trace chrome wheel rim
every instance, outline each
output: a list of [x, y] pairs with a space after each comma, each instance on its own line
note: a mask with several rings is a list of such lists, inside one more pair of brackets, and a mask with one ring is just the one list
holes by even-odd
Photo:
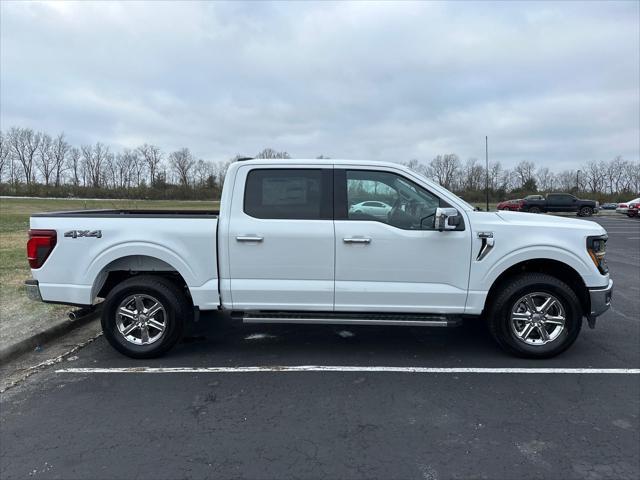
[[159, 340], [163, 335], [166, 329], [167, 323], [167, 319], [166, 312], [162, 304], [155, 298], [149, 295], [143, 294], [137, 294], [126, 297], [120, 304], [116, 312], [116, 325], [119, 332], [127, 342], [137, 345], [149, 345]]
[[525, 295], [516, 301], [511, 311], [510, 322], [512, 331], [519, 340], [529, 345], [537, 346], [546, 344], [557, 339], [565, 329], [566, 317], [565, 309], [558, 298], [546, 292], [534, 292]]

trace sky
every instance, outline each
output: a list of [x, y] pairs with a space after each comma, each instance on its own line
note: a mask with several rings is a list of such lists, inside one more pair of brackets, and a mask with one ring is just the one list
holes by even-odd
[[0, 7], [0, 128], [29, 127], [54, 134], [62, 132], [76, 145], [102, 141], [116, 150], [148, 142], [170, 151], [185, 147], [204, 160], [223, 161], [237, 154], [252, 155], [267, 147], [289, 152], [292, 157], [307, 158], [319, 156], [405, 162], [415, 158], [425, 163], [438, 154], [457, 153], [463, 161], [473, 156], [484, 161], [486, 134], [489, 138], [490, 159], [510, 168], [524, 159], [556, 170], [574, 168], [590, 160], [607, 160], [619, 155], [636, 162], [640, 157], [640, 2], [468, 2], [319, 3], [309, 2], [175, 2], [1, 2]]

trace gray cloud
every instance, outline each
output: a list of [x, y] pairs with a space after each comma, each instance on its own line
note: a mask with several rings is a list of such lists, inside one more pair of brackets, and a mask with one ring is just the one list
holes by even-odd
[[568, 3], [271, 3], [261, 2], [239, 3], [46, 3], [2, 2], [0, 20], [0, 120], [3, 129], [16, 124], [54, 132], [64, 130], [73, 143], [103, 141], [117, 148], [151, 141], [168, 150], [188, 145], [200, 158], [222, 160], [239, 153], [251, 154], [267, 146], [289, 151], [294, 157], [324, 155], [404, 161], [415, 157], [426, 161], [438, 153], [456, 152], [463, 158], [484, 156], [484, 134], [490, 137], [492, 158], [510, 166], [523, 159], [558, 168], [568, 168], [587, 160], [608, 159], [618, 154], [635, 161], [640, 156], [640, 55], [639, 6], [638, 2]]

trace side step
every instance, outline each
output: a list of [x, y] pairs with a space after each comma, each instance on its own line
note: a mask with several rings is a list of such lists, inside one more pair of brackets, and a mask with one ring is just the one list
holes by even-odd
[[360, 313], [340, 312], [271, 312], [260, 311], [256, 312], [233, 312], [232, 317], [241, 319], [243, 323], [269, 323], [292, 324], [332, 324], [355, 325], [392, 325], [438, 327], [448, 327], [459, 326], [463, 321], [460, 317], [437, 315], [411, 314]]

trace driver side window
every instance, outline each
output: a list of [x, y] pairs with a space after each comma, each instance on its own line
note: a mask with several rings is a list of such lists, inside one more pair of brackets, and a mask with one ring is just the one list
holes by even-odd
[[[389, 172], [356, 170], [346, 170], [347, 202], [347, 219], [377, 221], [405, 230], [430, 230], [434, 228], [434, 224], [436, 208], [440, 206], [440, 199], [404, 177]], [[370, 207], [375, 203], [375, 208]]]

